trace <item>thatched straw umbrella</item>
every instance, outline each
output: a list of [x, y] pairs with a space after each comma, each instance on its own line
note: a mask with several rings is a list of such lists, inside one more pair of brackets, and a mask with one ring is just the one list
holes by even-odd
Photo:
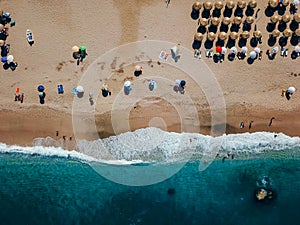
[[256, 38], [261, 38], [262, 36], [262, 32], [257, 30], [258, 31], [254, 31], [253, 34], [253, 36]]
[[4, 40], [0, 40], [0, 46], [4, 46], [5, 42]]
[[215, 8], [220, 10], [220, 9], [224, 8], [222, 7], [224, 6], [222, 1], [217, 1], [215, 4]]
[[247, 18], [246, 16], [246, 21], [248, 24], [252, 24], [254, 21], [254, 17], [250, 16], [248, 16]]
[[202, 41], [204, 36], [203, 35], [202, 33], [197, 32], [194, 36], [194, 40], [198, 41]]
[[250, 33], [248, 31], [244, 31], [241, 33], [241, 37], [244, 39], [248, 39], [250, 37]]
[[287, 14], [284, 14], [282, 17], [282, 21], [286, 23], [287, 23], [291, 20], [291, 16]]
[[237, 2], [237, 6], [241, 9], [244, 9], [245, 8], [247, 4], [246, 1], [242, 0], [240, 0]]
[[281, 4], [286, 7], [287, 6], [289, 5], [289, 0], [282, 0]]
[[290, 37], [294, 34], [293, 33], [290, 29], [286, 29], [283, 31], [283, 35], [286, 37]]
[[218, 26], [219, 22], [220, 24], [220, 19], [216, 17], [214, 17], [211, 19], [211, 23], [215, 26]]
[[234, 17], [234, 21], [233, 19], [234, 24], [237, 24], [238, 25], [242, 23], [242, 18], [240, 17]]
[[294, 14], [293, 19], [295, 21], [299, 23], [300, 23], [300, 14], [298, 13], [296, 14]]
[[208, 40], [212, 41], [215, 40], [216, 36], [216, 34], [212, 32], [209, 32], [207, 36]]
[[195, 2], [192, 7], [194, 10], [199, 11], [200, 10], [202, 5], [201, 4], [200, 2]]
[[73, 46], [72, 48], [72, 52], [79, 52], [79, 47], [77, 46]]
[[235, 5], [234, 1], [231, 0], [226, 2], [226, 6], [228, 9], [232, 9], [236, 6]]
[[220, 32], [218, 37], [219, 37], [220, 40], [226, 40], [227, 39], [227, 35], [226, 32]]
[[207, 26], [209, 22], [208, 19], [204, 18], [201, 18], [200, 21], [200, 25], [205, 26]]
[[255, 0], [250, 0], [248, 4], [250, 8], [255, 8], [257, 5], [257, 1]]
[[230, 33], [230, 37], [232, 40], [236, 40], [238, 37], [238, 33], [236, 32], [232, 32]]
[[229, 17], [224, 17], [222, 21], [223, 24], [225, 25], [229, 25], [231, 21]]
[[274, 29], [276, 30], [273, 30], [271, 34], [273, 38], [274, 37], [275, 38], [279, 36], [280, 35], [280, 31], [278, 29]]
[[270, 21], [275, 24], [279, 21], [279, 16], [277, 15], [273, 15], [272, 17], [271, 15]]
[[296, 29], [295, 34], [294, 32], [295, 36], [296, 36], [300, 37], [300, 28]]
[[269, 0], [268, 5], [272, 8], [276, 8], [278, 5], [278, 1], [276, 0]]
[[214, 5], [210, 2], [205, 2], [203, 5], [204, 9], [207, 10], [211, 10], [213, 6]]

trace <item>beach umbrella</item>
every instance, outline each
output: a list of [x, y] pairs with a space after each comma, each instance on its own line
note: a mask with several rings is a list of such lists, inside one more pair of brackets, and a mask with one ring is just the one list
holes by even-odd
[[183, 87], [186, 85], [186, 81], [185, 80], [181, 80], [180, 82], [180, 86]]
[[200, 20], [200, 24], [203, 26], [207, 26], [209, 22], [208, 19], [204, 18], [201, 18]]
[[78, 93], [80, 93], [84, 92], [84, 90], [82, 86], [77, 86], [77, 88], [76, 89]]
[[195, 2], [192, 7], [193, 9], [199, 11], [200, 10], [202, 5], [201, 4], [200, 2]]
[[241, 37], [244, 39], [248, 39], [250, 37], [250, 33], [248, 31], [244, 31], [241, 33]]
[[250, 0], [248, 4], [250, 8], [255, 8], [257, 5], [257, 1], [255, 0]]
[[7, 58], [8, 57], [5, 56], [1, 57], [1, 61], [2, 63], [6, 63], [7, 62]]
[[286, 37], [291, 37], [293, 33], [290, 29], [286, 29], [283, 31], [283, 35]]
[[237, 2], [237, 6], [241, 9], [244, 9], [245, 8], [247, 4], [246, 1], [242, 0], [240, 0]]
[[135, 67], [135, 71], [141, 71], [142, 69], [143, 68], [139, 65], [136, 65]]
[[246, 16], [246, 21], [248, 24], [252, 24], [254, 21], [254, 17], [250, 16], [248, 16], [247, 18]]
[[257, 38], [261, 38], [262, 36], [262, 32], [260, 31], [254, 31], [253, 34], [254, 37]]
[[130, 81], [125, 81], [124, 86], [125, 87], [130, 87], [131, 83]]
[[4, 46], [5, 42], [4, 40], [0, 40], [0, 46]]
[[251, 51], [249, 55], [251, 59], [255, 59], [257, 57], [257, 53], [255, 51]]
[[299, 5], [300, 1], [298, 0], [294, 0], [293, 3], [295, 5]]
[[226, 32], [220, 32], [218, 37], [219, 37], [220, 40], [224, 40], [227, 39], [227, 35]]
[[212, 41], [215, 40], [216, 36], [216, 34], [212, 32], [209, 32], [207, 36], [208, 40]]
[[43, 85], [39, 85], [37, 89], [39, 92], [43, 92], [45, 89]]
[[216, 52], [221, 53], [222, 51], [222, 47], [220, 46], [216, 46]]
[[297, 53], [300, 53], [300, 46], [295, 46], [295, 50], [293, 50]]
[[300, 28], [296, 29], [296, 30], [294, 34], [299, 37], [300, 37]]
[[194, 35], [194, 40], [198, 41], [202, 41], [203, 39], [203, 34], [198, 32]]
[[268, 5], [272, 8], [276, 8], [278, 5], [278, 0], [269, 0], [268, 3]]
[[277, 29], [276, 29], [272, 31], [272, 36], [274, 37], [278, 37], [280, 35], [280, 31]]
[[220, 9], [224, 8], [222, 7], [224, 6], [222, 1], [217, 1], [215, 4], [215, 8], [220, 10]]
[[226, 54], [227, 50], [227, 48], [226, 47], [222, 47], [221, 55], [222, 54]]
[[295, 93], [296, 89], [297, 88], [290, 86], [292, 87], [290, 87], [286, 90], [288, 91], [292, 94]]
[[220, 19], [216, 17], [214, 17], [211, 19], [211, 23], [215, 26], [216, 26], [220, 23]]
[[80, 50], [82, 51], [86, 50], [86, 46], [80, 46]]
[[213, 6], [214, 5], [210, 2], [204, 2], [203, 6], [205, 10], [211, 10]]
[[296, 14], [294, 14], [293, 19], [295, 21], [298, 23], [300, 23], [300, 14], [298, 13]]
[[286, 23], [287, 23], [291, 20], [291, 16], [287, 14], [286, 14], [282, 16], [282, 21]]
[[246, 54], [248, 50], [249, 49], [245, 46], [241, 48], [241, 52], [245, 54]]
[[226, 25], [230, 24], [231, 21], [229, 17], [224, 17], [222, 21], [223, 24]]
[[13, 55], [8, 55], [7, 58], [7, 62], [9, 63], [13, 62], [14, 58]]
[[230, 37], [232, 40], [236, 40], [238, 37], [238, 33], [236, 32], [232, 32], [230, 33]]
[[275, 24], [276, 23], [279, 21], [279, 16], [277, 15], [273, 15], [272, 17], [271, 15], [270, 21]]
[[226, 2], [226, 6], [228, 9], [232, 9], [236, 6], [235, 5], [234, 1], [231, 0]]
[[77, 46], [73, 46], [72, 49], [73, 52], [78, 52], [79, 51], [79, 47]]
[[258, 55], [261, 51], [262, 50], [258, 47], [255, 47], [254, 50]]
[[234, 17], [234, 21], [233, 19], [234, 24], [238, 24], [237, 25], [241, 24], [242, 20], [242, 18], [240, 17]]
[[233, 54], [237, 54], [237, 48], [233, 46], [234, 47], [230, 48], [230, 53]]
[[272, 49], [272, 53], [276, 54], [279, 50], [279, 48], [277, 46]]
[[282, 0], [281, 3], [283, 6], [288, 6], [289, 4], [289, 0]]

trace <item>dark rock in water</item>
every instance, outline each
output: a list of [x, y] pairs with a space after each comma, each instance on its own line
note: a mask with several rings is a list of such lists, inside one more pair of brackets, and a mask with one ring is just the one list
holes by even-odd
[[261, 188], [256, 190], [255, 191], [255, 197], [256, 201], [260, 202], [264, 202], [266, 203], [271, 201], [274, 200], [274, 191], [270, 189]]
[[169, 188], [168, 191], [169, 196], [170, 195], [174, 195], [175, 193], [175, 188]]

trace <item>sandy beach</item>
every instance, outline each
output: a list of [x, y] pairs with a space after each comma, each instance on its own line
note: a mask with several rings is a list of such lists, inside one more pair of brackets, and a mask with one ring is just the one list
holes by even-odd
[[[88, 0], [83, 3], [79, 0], [47, 0], [43, 1], [31, 0], [2, 0], [0, 4], [1, 9], [10, 13], [16, 22], [15, 26], [10, 28], [7, 43], [11, 44], [11, 53], [20, 66], [14, 71], [1, 69], [0, 76], [2, 88], [0, 90], [0, 141], [8, 144], [31, 145], [34, 138], [51, 136], [55, 139], [74, 137], [72, 122], [72, 109], [73, 99], [78, 97], [72, 94], [72, 88], [76, 86], [84, 74], [98, 57], [112, 49], [127, 43], [146, 40], [158, 40], [178, 43], [191, 51], [191, 60], [193, 60], [193, 52], [192, 45], [197, 27], [197, 20], [193, 20], [190, 15], [194, 1], [171, 1], [167, 8], [164, 0], [129, 0], [125, 2], [118, 0]], [[258, 131], [281, 132], [291, 136], [300, 136], [300, 98], [298, 93], [300, 80], [299, 59], [292, 60], [290, 56], [284, 58], [278, 53], [274, 60], [269, 60], [265, 53], [270, 48], [267, 43], [269, 35], [265, 28], [270, 19], [264, 13], [268, 1], [259, 1], [255, 10], [260, 9], [251, 30], [251, 36], [255, 25], [262, 33], [262, 42], [259, 46], [263, 52], [262, 61], [257, 60], [252, 64], [248, 64], [246, 60], [225, 61], [217, 64], [211, 59], [204, 57], [205, 47], [201, 45], [202, 58], [217, 79], [222, 90], [226, 105], [226, 133], [254, 132]], [[134, 65], [123, 65], [121, 61], [117, 66], [111, 61], [107, 80], [99, 80], [99, 92], [104, 81], [112, 88], [112, 96], [98, 98], [96, 104], [96, 116], [97, 132], [101, 138], [116, 134], [112, 127], [110, 109], [118, 93], [122, 92], [124, 80], [136, 81], [143, 78], [147, 79], [154, 75], [171, 80], [182, 79], [187, 81], [185, 96], [179, 94], [175, 104], [184, 104], [186, 95], [190, 96], [199, 114], [200, 132], [204, 134], [210, 134], [211, 118], [209, 107], [205, 95], [187, 74], [177, 68], [158, 63], [159, 57], [143, 62], [137, 61], [143, 68], [143, 75], [137, 77], [133, 76]], [[173, 105], [162, 99], [156, 99], [152, 105], [150, 101], [139, 101], [130, 111], [129, 122], [131, 131], [153, 125], [169, 131], [181, 132], [180, 116]], [[86, 45], [88, 54], [87, 58], [78, 66], [73, 58], [71, 48], [75, 45]], [[281, 96], [281, 90], [293, 86], [297, 89], [290, 101]], [[39, 103], [37, 88], [41, 83], [45, 86], [46, 97], [44, 106]], [[25, 33], [29, 27], [36, 38], [33, 47], [27, 43]], [[25, 96], [23, 103], [13, 101], [17, 86]], [[63, 84], [65, 93], [60, 96], [57, 92], [57, 84]], [[89, 90], [85, 90], [85, 96], [80, 100], [88, 102]], [[294, 48], [288, 41], [289, 55]], [[270, 127], [269, 122], [272, 117], [276, 117]], [[240, 129], [240, 122], [245, 122], [245, 127]], [[253, 49], [247, 41], [248, 50]], [[254, 121], [250, 130], [249, 121]], [[128, 96], [123, 95], [125, 104]], [[161, 118], [156, 121], [151, 118]], [[169, 92], [173, 92], [171, 85]]]

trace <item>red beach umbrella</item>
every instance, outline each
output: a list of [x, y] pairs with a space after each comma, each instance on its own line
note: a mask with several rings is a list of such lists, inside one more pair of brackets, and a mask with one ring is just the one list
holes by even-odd
[[216, 48], [216, 52], [221, 53], [222, 51], [222, 47], [221, 46], [217, 46]]

